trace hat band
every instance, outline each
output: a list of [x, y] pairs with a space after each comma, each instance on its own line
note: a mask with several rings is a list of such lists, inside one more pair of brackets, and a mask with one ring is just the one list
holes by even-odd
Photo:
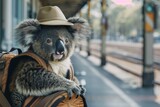
[[66, 21], [68, 20], [60, 19], [58, 17], [56, 18], [47, 19], [43, 19], [37, 20], [40, 22], [48, 21], [59, 20]]

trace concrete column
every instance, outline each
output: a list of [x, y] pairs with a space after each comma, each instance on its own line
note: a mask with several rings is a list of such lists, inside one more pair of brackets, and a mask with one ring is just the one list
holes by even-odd
[[106, 41], [107, 27], [107, 20], [106, 11], [107, 7], [106, 4], [106, 0], [102, 0], [101, 3], [101, 11], [102, 15], [101, 22], [101, 66], [105, 65], [106, 63]]
[[24, 8], [23, 13], [24, 19], [27, 19], [28, 17], [28, 6], [27, 6], [29, 2], [29, 0], [24, 0], [23, 3]]
[[4, 0], [3, 3], [3, 8], [4, 22], [4, 30], [5, 44], [4, 42], [5, 46], [4, 49], [5, 47], [7, 51], [8, 50], [12, 47], [12, 0]]
[[[146, 14], [145, 6], [146, 4], [145, 0], [143, 2], [143, 9], [142, 7], [143, 11], [143, 39], [144, 37], [143, 44], [143, 66], [142, 81], [142, 86], [145, 87], [153, 87], [154, 85], [154, 71], [153, 66], [154, 62], [153, 57], [153, 31], [148, 32], [146, 29], [146, 25], [147, 21]], [[152, 21], [149, 22], [153, 23]], [[154, 29], [153, 27], [152, 29]]]
[[[91, 0], [88, 0], [88, 13], [87, 11], [88, 15], [88, 21], [90, 25], [91, 23], [90, 14], [91, 4]], [[87, 53], [89, 57], [91, 55], [90, 50], [90, 37], [88, 37], [87, 40]]]
[[144, 44], [142, 45], [144, 45], [143, 49], [144, 47], [143, 52], [144, 52], [143, 56], [144, 60], [143, 65], [143, 73], [142, 77], [143, 81], [143, 87], [150, 87], [154, 86], [154, 74], [153, 63], [154, 65], [153, 56], [153, 33], [146, 33], [144, 40]]
[[36, 18], [36, 7], [37, 9], [36, 4], [40, 1], [34, 0], [32, 0], [32, 18]]

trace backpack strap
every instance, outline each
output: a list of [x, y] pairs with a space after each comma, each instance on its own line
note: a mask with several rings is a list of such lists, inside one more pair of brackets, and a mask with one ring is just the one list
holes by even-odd
[[[8, 71], [10, 62], [13, 57], [15, 57], [15, 54], [10, 54], [8, 53], [13, 51], [16, 50], [17, 50], [19, 54], [22, 52], [20, 49], [16, 48], [12, 48], [9, 52], [4, 52], [6, 53], [0, 53], [0, 58], [2, 58], [2, 60], [0, 62], [2, 68], [1, 69], [5, 68], [2, 73], [2, 70], [0, 73], [1, 73], [0, 76], [1, 74], [0, 87], [0, 107], [11, 107], [11, 106], [8, 101], [6, 97], [4, 96], [3, 92], [5, 91], [7, 79], [8, 77]], [[10, 55], [7, 55], [8, 54]]]
[[[17, 48], [13, 48], [8, 52], [4, 53], [3, 53], [1, 57], [3, 56], [4, 59], [7, 59], [5, 63], [5, 68], [3, 74], [1, 84], [3, 93], [4, 91], [5, 93], [8, 77], [8, 72], [10, 65], [12, 59], [20, 58], [21, 57], [28, 56], [32, 58], [39, 63], [39, 65], [46, 69], [48, 71], [52, 71], [52, 69], [49, 64], [48, 64], [41, 58], [32, 52], [28, 51], [24, 53], [21, 53], [23, 52], [19, 49]], [[12, 52], [14, 51], [17, 50], [19, 55], [15, 56], [17, 55], [14, 54], [6, 55], [9, 54], [9, 52]]]
[[50, 71], [52, 71], [52, 69], [50, 65], [48, 64], [41, 58], [37, 55], [32, 52], [28, 51], [26, 52], [25, 52], [17, 56], [18, 57], [28, 56], [32, 58], [37, 62], [40, 63], [38, 64], [47, 70]]
[[5, 59], [7, 59], [6, 62], [4, 62], [5, 65], [3, 66], [5, 66], [3, 74], [1, 84], [3, 93], [4, 91], [5, 93], [6, 85], [7, 85], [8, 73], [10, 62], [13, 57], [15, 57], [15, 54], [9, 54], [11, 55], [4, 54], [3, 57]]

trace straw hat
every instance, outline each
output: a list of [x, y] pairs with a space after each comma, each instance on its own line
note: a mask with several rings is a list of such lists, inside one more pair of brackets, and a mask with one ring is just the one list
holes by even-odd
[[62, 12], [59, 7], [55, 6], [46, 6], [41, 8], [40, 9], [38, 13], [37, 18], [37, 19], [41, 25], [63, 25], [70, 26], [74, 24], [69, 22], [68, 21]]

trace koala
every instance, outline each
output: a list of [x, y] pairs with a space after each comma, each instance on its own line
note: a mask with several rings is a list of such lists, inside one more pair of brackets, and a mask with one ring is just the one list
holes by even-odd
[[42, 67], [39, 67], [39, 64], [34, 60], [30, 58], [24, 58], [20, 60], [13, 71], [14, 73], [12, 80], [9, 84], [9, 98], [12, 105], [12, 107], [21, 107], [24, 101], [27, 96], [45, 96], [59, 90], [63, 90], [67, 91], [69, 97], [71, 98], [73, 93], [73, 91], [76, 95], [80, 95], [85, 93], [85, 88], [81, 86], [80, 85], [77, 78], [75, 76], [73, 81], [68, 79], [67, 74], [68, 76], [68, 70], [70, 69], [71, 63], [70, 57], [72, 56], [77, 40], [86, 36], [89, 35], [90, 31], [89, 26], [86, 20], [85, 20], [81, 18], [73, 17], [68, 19], [68, 21], [74, 24], [73, 26], [61, 26], [41, 25], [36, 19], [32, 19], [26, 20], [19, 24], [17, 28], [16, 29], [16, 35], [19, 41], [19, 43], [25, 47], [28, 47], [30, 51], [34, 53], [41, 58], [48, 64], [52, 67], [52, 72], [48, 72], [47, 70]]

